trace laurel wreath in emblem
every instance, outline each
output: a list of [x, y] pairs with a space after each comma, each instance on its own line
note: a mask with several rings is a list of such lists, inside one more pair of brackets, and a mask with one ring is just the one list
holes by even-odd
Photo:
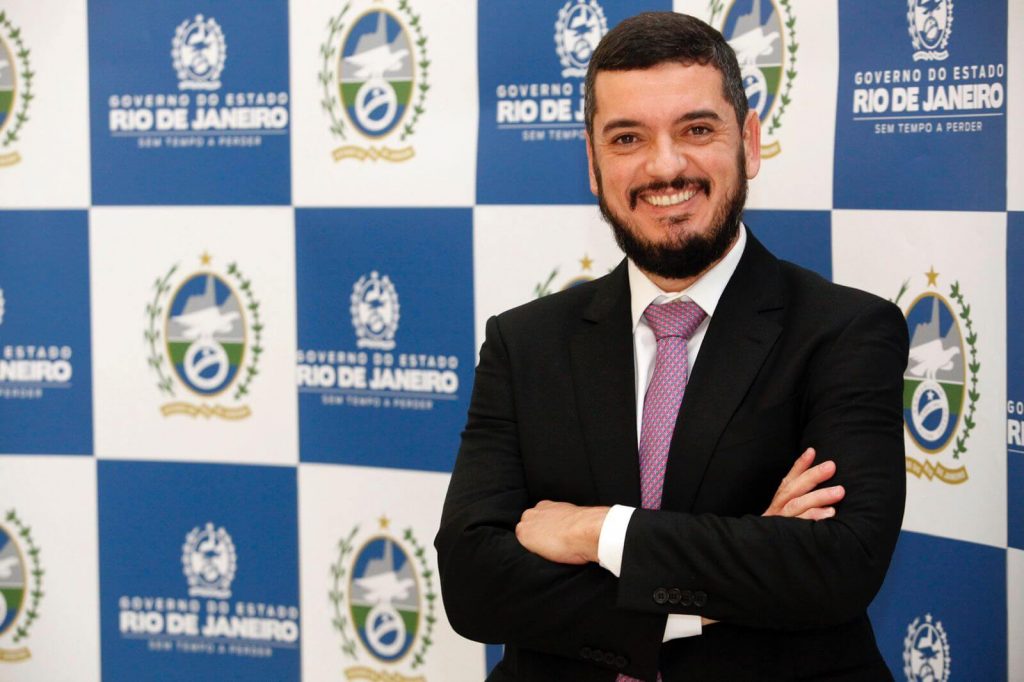
[[930, 627], [939, 635], [941, 651], [943, 658], [943, 670], [938, 672], [938, 676], [933, 678], [935, 682], [948, 682], [951, 668], [951, 660], [947, 635], [940, 621], [933, 621], [932, 614], [926, 614], [923, 623], [920, 617], [915, 618], [907, 628], [907, 633], [904, 640], [904, 651], [903, 655], [905, 676], [908, 682], [914, 682], [919, 679], [918, 672], [913, 669], [913, 655], [918, 633], [922, 627]]
[[[331, 121], [330, 132], [343, 140], [347, 139], [344, 120], [340, 114], [341, 104], [333, 88], [337, 75], [334, 66], [339, 48], [338, 38], [346, 27], [345, 16], [353, 4], [349, 2], [345, 4], [336, 16], [330, 18], [328, 22], [328, 36], [324, 43], [320, 45], [321, 67], [318, 77], [322, 90], [321, 108], [326, 112]], [[431, 62], [428, 58], [426, 46], [427, 39], [422, 30], [420, 15], [414, 13], [407, 0], [399, 0], [397, 7], [405, 16], [409, 26], [415, 34], [415, 43], [418, 49], [417, 94], [410, 118], [402, 127], [398, 141], [404, 141], [414, 133], [417, 122], [425, 110], [424, 105], [429, 87], [428, 72]]]
[[[964, 340], [970, 351], [970, 362], [966, 364], [969, 372], [968, 408], [963, 417], [963, 428], [957, 437], [955, 446], [951, 454], [954, 459], [959, 459], [960, 454], [966, 453], [966, 443], [976, 423], [974, 419], [977, 401], [981, 398], [977, 387], [980, 364], [977, 358], [977, 334], [974, 329], [970, 306], [966, 303], [960, 288], [959, 281], [955, 281], [951, 284], [950, 293], [950, 298], [956, 302], [959, 308], [959, 315], [967, 331]], [[902, 284], [899, 292], [893, 302], [899, 304], [900, 299], [909, 288], [909, 279]]]
[[4, 134], [2, 146], [6, 147], [18, 139], [18, 134], [21, 128], [29, 119], [27, 114], [30, 102], [35, 98], [32, 89], [32, 84], [35, 73], [31, 69], [29, 60], [30, 50], [26, 48], [21, 36], [21, 29], [16, 27], [12, 24], [4, 11], [0, 10], [0, 24], [5, 30], [6, 34], [15, 45], [15, 53], [20, 62], [21, 69], [17, 75], [24, 81], [20, 92], [16, 94], [20, 102], [12, 117], [13, 123]]
[[[332, 626], [338, 631], [342, 638], [341, 651], [353, 659], [358, 659], [358, 652], [355, 638], [348, 635], [348, 629], [351, 624], [344, 605], [346, 600], [345, 579], [348, 574], [349, 559], [355, 548], [353, 542], [360, 528], [357, 524], [347, 536], [338, 541], [338, 559], [330, 568], [332, 583], [328, 595], [333, 608]], [[433, 642], [432, 635], [437, 618], [435, 614], [435, 604], [437, 597], [433, 584], [434, 571], [428, 566], [426, 549], [418, 542], [411, 528], [406, 528], [401, 536], [414, 550], [412, 554], [420, 566], [420, 576], [423, 580], [425, 601], [423, 619], [425, 625], [421, 636], [418, 632], [419, 644], [412, 656], [411, 668], [415, 670], [424, 664], [426, 654]]]
[[178, 267], [175, 263], [162, 278], [158, 278], [154, 284], [154, 299], [146, 305], [146, 313], [148, 320], [148, 326], [144, 334], [146, 340], [149, 345], [150, 352], [147, 361], [150, 366], [157, 373], [158, 379], [157, 385], [160, 391], [172, 396], [174, 395], [173, 384], [171, 377], [164, 373], [164, 356], [160, 344], [161, 333], [159, 323], [162, 319], [163, 311], [161, 300], [171, 290], [170, 281]]
[[954, 281], [951, 286], [950, 297], [957, 302], [960, 309], [959, 314], [968, 332], [964, 338], [970, 350], [971, 361], [968, 365], [971, 386], [968, 392], [969, 402], [967, 414], [963, 418], [964, 428], [956, 440], [956, 445], [952, 453], [953, 459], [959, 459], [959, 455], [966, 452], [966, 442], [975, 425], [974, 417], [976, 409], [976, 403], [980, 396], [977, 387], [977, 376], [980, 365], [977, 358], [977, 349], [976, 345], [977, 337], [970, 314], [970, 306], [965, 303], [958, 281]]
[[239, 287], [246, 299], [246, 305], [251, 317], [250, 329], [253, 333], [253, 342], [251, 346], [251, 359], [245, 370], [245, 375], [236, 387], [234, 398], [237, 400], [248, 393], [248, 386], [258, 373], [258, 364], [263, 348], [261, 344], [263, 325], [260, 318], [260, 305], [253, 295], [250, 280], [246, 279], [235, 263], [229, 263], [226, 272], [237, 281]]
[[544, 281], [535, 285], [534, 292], [536, 298], [540, 298], [548, 295], [552, 293], [551, 284], [559, 272], [559, 268], [555, 267]]
[[913, 47], [915, 50], [914, 59], [935, 60], [944, 60], [949, 54], [945, 52], [951, 32], [954, 19], [953, 13], [954, 7], [953, 0], [939, 0], [940, 4], [945, 4], [947, 10], [946, 25], [939, 40], [935, 43], [934, 47], [930, 47], [923, 42], [916, 20], [915, 11], [918, 0], [907, 0], [908, 6], [907, 18], [908, 22], [908, 32], [911, 38]]
[[32, 590], [28, 591], [29, 601], [28, 607], [25, 611], [25, 620], [15, 627], [12, 642], [16, 644], [27, 638], [32, 625], [39, 617], [38, 606], [44, 594], [42, 590], [44, 572], [39, 561], [40, 550], [33, 540], [30, 527], [24, 524], [18, 516], [15, 510], [11, 509], [5, 514], [5, 520], [13, 525], [18, 529], [16, 535], [24, 541], [31, 566], [30, 573], [33, 578]]
[[[165, 310], [162, 299], [171, 291], [171, 280], [179, 267], [175, 263], [165, 275], [154, 282], [154, 299], [146, 305], [147, 327], [144, 333], [144, 337], [149, 347], [147, 362], [157, 375], [157, 386], [160, 391], [174, 396], [174, 385], [171, 376], [164, 372], [165, 361], [170, 362], [161, 349], [161, 324]], [[260, 304], [253, 296], [250, 280], [246, 279], [235, 263], [230, 263], [227, 268], [227, 274], [235, 279], [246, 300], [245, 307], [249, 312], [251, 322], [249, 326], [253, 335], [253, 341], [250, 347], [250, 360], [236, 386], [233, 398], [239, 400], [248, 393], [250, 383], [258, 373], [258, 367], [263, 348], [261, 344], [263, 325], [260, 318]]]
[[[797, 55], [799, 44], [796, 40], [796, 33], [795, 29], [796, 19], [792, 12], [791, 0], [778, 0], [778, 4], [784, 11], [785, 18], [783, 22], [787, 35], [785, 47], [789, 62], [787, 67], [783, 69], [784, 81], [777, 98], [778, 103], [774, 106], [765, 131], [765, 135], [770, 135], [780, 128], [782, 117], [791, 101], [791, 91], [798, 72], [796, 71]], [[725, 5], [724, 0], [711, 0], [709, 5], [710, 15], [710, 23], [714, 24], [722, 13]]]

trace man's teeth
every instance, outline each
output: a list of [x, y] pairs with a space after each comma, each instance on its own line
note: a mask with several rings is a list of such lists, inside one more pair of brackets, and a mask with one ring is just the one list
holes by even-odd
[[655, 206], [663, 207], [676, 205], [687, 201], [697, 193], [696, 190], [690, 190], [668, 195], [646, 195], [642, 198], [648, 203]]

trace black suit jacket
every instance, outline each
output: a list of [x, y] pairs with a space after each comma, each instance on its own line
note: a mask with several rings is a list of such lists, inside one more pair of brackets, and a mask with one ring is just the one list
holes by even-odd
[[[907, 325], [897, 307], [867, 293], [835, 285], [806, 270], [774, 258], [752, 235], [712, 318], [689, 381], [670, 448], [661, 511], [636, 510], [627, 531], [620, 579], [597, 565], [573, 566], [551, 563], [521, 548], [513, 532], [522, 512], [544, 498], [584, 505], [640, 504], [629, 286], [625, 262], [604, 278], [508, 311], [488, 321], [468, 417], [436, 540], [445, 608], [455, 630], [472, 640], [506, 643], [505, 658], [492, 674], [492, 680], [614, 680], [617, 671], [652, 681], [659, 669], [665, 680], [891, 679], [878, 652], [865, 609], [883, 581], [900, 528], [905, 492], [901, 378], [907, 362]], [[819, 522], [760, 516], [797, 455], [810, 445], [838, 465], [834, 481], [848, 491], [835, 519]], [[669, 613], [696, 614], [720, 621], [696, 637], [660, 643]]]

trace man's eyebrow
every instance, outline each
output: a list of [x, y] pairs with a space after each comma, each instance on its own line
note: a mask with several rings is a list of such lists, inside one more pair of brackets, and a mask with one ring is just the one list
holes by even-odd
[[717, 121], [721, 121], [722, 119], [715, 110], [706, 109], [697, 110], [684, 114], [677, 119], [675, 123], [679, 123], [702, 119], [709, 119]]
[[633, 128], [644, 127], [638, 120], [621, 118], [619, 119], [613, 119], [605, 124], [602, 129], [602, 133], [606, 134], [614, 130], [624, 128]]
[[[718, 121], [722, 120], [718, 113], [710, 109], [699, 109], [684, 114], [676, 119], [675, 123], [681, 123], [704, 119], [708, 119]], [[633, 119], [624, 118], [609, 120], [602, 128], [602, 133], [606, 134], [617, 129], [626, 128], [635, 128], [644, 127], [641, 122]]]

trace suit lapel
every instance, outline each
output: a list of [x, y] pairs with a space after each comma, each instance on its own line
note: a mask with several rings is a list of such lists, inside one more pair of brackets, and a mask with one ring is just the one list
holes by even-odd
[[624, 504], [640, 506], [640, 488], [636, 438], [635, 385], [629, 289], [626, 267], [624, 261], [601, 282], [583, 316], [583, 329], [573, 337], [570, 347], [573, 386], [599, 505]]
[[670, 448], [663, 494], [663, 508], [678, 511], [690, 511], [719, 438], [744, 397], [780, 333], [779, 312], [782, 307], [778, 262], [748, 231], [748, 239], [744, 253], [720, 300], [703, 341], [685, 393]]

